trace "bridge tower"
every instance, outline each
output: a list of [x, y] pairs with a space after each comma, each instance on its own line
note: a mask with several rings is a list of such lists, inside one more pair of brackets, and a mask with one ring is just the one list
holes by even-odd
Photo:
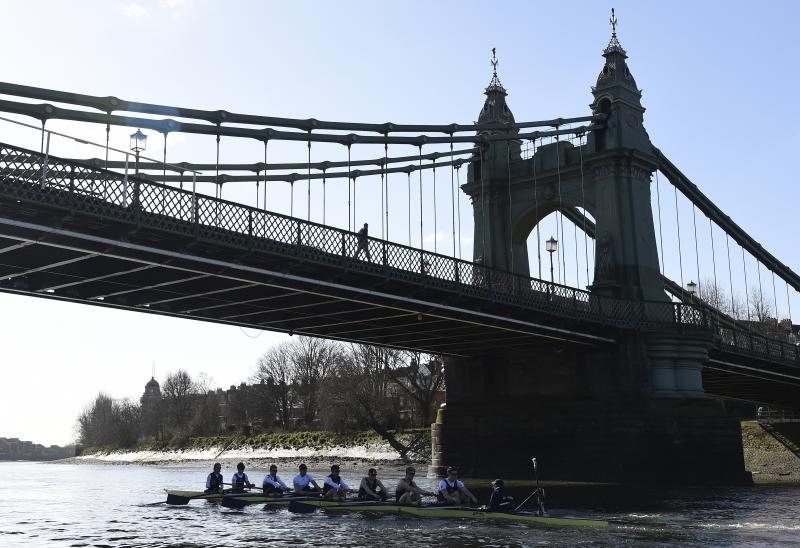
[[[551, 479], [627, 482], [741, 483], [750, 481], [744, 469], [739, 422], [728, 418], [723, 405], [705, 395], [701, 374], [711, 343], [711, 333], [695, 335], [647, 329], [613, 333], [616, 343], [606, 347], [584, 347], [557, 342], [543, 343], [538, 352], [520, 353], [500, 344], [492, 357], [445, 359], [447, 399], [433, 426], [433, 472], [454, 464], [473, 477], [493, 477], [499, 474], [528, 477], [530, 457], [537, 456]], [[603, 53], [605, 61], [593, 90], [592, 112], [606, 116], [602, 129], [591, 132], [581, 150], [564, 140], [538, 147], [533, 157], [522, 161], [519, 141], [483, 141], [479, 161], [472, 164], [464, 190], [472, 200], [475, 218], [475, 259], [489, 266], [528, 275], [527, 238], [538, 222], [554, 211], [582, 207], [596, 219], [596, 247], [592, 295], [638, 300], [647, 314], [647, 302], [668, 302], [659, 269], [650, 190], [658, 162], [644, 124], [641, 96], [616, 33], [616, 19], [612, 16], [613, 35]], [[479, 122], [502, 124], [514, 121], [495, 67]], [[531, 174], [536, 171], [541, 192], [533, 198]], [[492, 131], [510, 133], [512, 128]]]

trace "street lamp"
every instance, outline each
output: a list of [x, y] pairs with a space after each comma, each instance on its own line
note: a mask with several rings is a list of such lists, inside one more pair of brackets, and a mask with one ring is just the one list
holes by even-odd
[[553, 253], [557, 251], [558, 246], [558, 242], [552, 235], [551, 238], [546, 241], [546, 249], [550, 256], [550, 264], [551, 280], [551, 284], [554, 284], [553, 265]]
[[135, 133], [130, 135], [130, 149], [134, 152], [136, 156], [135, 173], [138, 177], [139, 169], [139, 158], [140, 152], [143, 152], [146, 148], [147, 136], [138, 129]]
[[686, 288], [688, 292], [691, 296], [694, 296], [697, 292], [698, 286], [695, 282], [691, 281], [687, 284]]

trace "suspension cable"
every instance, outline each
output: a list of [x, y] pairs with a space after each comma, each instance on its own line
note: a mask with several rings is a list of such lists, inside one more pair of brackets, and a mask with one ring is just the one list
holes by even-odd
[[715, 307], [717, 310], [717, 323], [719, 323], [719, 319], [720, 309], [722, 305], [719, 284], [718, 286], [715, 252], [715, 246], [713, 230], [713, 224], [711, 219], [709, 216], [710, 237], [711, 241], [712, 255], [712, 261], [714, 281], [714, 289], [716, 296], [716, 300]]
[[322, 182], [323, 190], [323, 225], [327, 224], [326, 223], [326, 170], [324, 169], [322, 170], [323, 176]]
[[351, 218], [351, 187], [350, 189], [351, 181], [351, 145], [349, 142], [347, 145], [348, 163], [347, 167], [348, 173], [347, 181], [348, 187], [348, 231], [352, 231]]
[[775, 308], [775, 312], [776, 320], [780, 325], [780, 320], [777, 297], [776, 293], [775, 276], [775, 272], [770, 269], [772, 280], [773, 297]]
[[383, 185], [385, 189], [385, 200], [383, 205], [384, 209], [385, 223], [386, 228], [385, 239], [389, 241], [389, 204], [388, 181], [388, 141], [384, 145], [384, 157], [383, 170], [384, 172]]
[[[558, 211], [556, 219], [557, 224], [556, 228], [557, 235], [560, 227], [560, 238], [562, 245], [558, 246], [558, 251], [561, 257], [561, 263], [559, 266], [559, 282], [567, 285], [566, 279], [565, 246], [563, 224], [563, 214], [562, 209], [563, 205], [561, 187], [560, 162], [560, 140], [558, 135], [555, 135], [555, 142], [556, 161], [557, 173], [558, 195]], [[562, 279], [562, 263], [563, 265], [563, 281]]]
[[700, 278], [699, 253], [696, 217], [696, 207], [694, 203], [692, 203], [693, 222], [694, 232], [695, 253], [696, 257], [696, 262], [698, 290], [698, 295], [702, 300], [702, 286]]
[[[454, 186], [455, 182], [455, 170], [453, 165], [451, 162], [451, 208], [452, 228], [453, 250], [453, 257], [456, 258], [456, 229], [455, 206], [455, 190]], [[451, 159], [453, 152], [453, 143], [451, 139], [450, 147]]]
[[[458, 229], [458, 255], [459, 259], [462, 259], [462, 251], [461, 230], [462, 232], [461, 223], [461, 206], [460, 208], [461, 201], [461, 197], [460, 192], [456, 191], [457, 199], [458, 200], [457, 205]], [[460, 165], [456, 167], [456, 175], [457, 185], [459, 189], [461, 188], [460, 181]]]
[[759, 288], [759, 300], [758, 304], [759, 308], [758, 313], [763, 314], [766, 312], [765, 307], [760, 270], [760, 262], [756, 258], [757, 266], [757, 276]]
[[540, 224], [542, 220], [539, 216], [537, 179], [536, 172], [536, 139], [532, 139], [533, 145], [533, 152], [531, 158], [534, 196], [534, 206], [536, 218], [537, 255], [538, 273], [538, 279], [542, 280], [541, 251]]
[[411, 218], [411, 182], [410, 178], [411, 174], [411, 169], [407, 170], [408, 188], [408, 244], [411, 248], [411, 225], [412, 227]]
[[433, 167], [432, 172], [433, 196], [434, 223], [434, 252], [437, 253], [438, 248], [437, 244], [438, 240], [438, 231], [437, 208], [437, 200], [436, 177], [436, 173], [435, 160], [431, 159]]
[[659, 249], [661, 256], [661, 273], [663, 277], [665, 274], [665, 255], [663, 243], [662, 218], [662, 212], [660, 198], [660, 182], [658, 174], [658, 169], [656, 169], [655, 174], [656, 181], [657, 201], [657, 205], [659, 214], [658, 218], [659, 232]]
[[264, 162], [265, 170], [264, 168], [265, 176], [263, 192], [263, 207], [265, 212], [267, 209], [267, 178], [268, 156], [268, 144], [269, 140], [265, 138], [264, 143]]
[[381, 187], [381, 211], [380, 209], [379, 214], [381, 221], [381, 239], [386, 241], [384, 212], [385, 204], [385, 194], [384, 189], [385, 179], [383, 170], [380, 175]]
[[676, 223], [677, 229], [677, 239], [679, 255], [679, 265], [681, 284], [681, 288], [682, 292], [685, 292], [684, 279], [684, 275], [682, 265], [682, 254], [681, 235], [679, 217], [679, 211], [677, 190], [677, 186], [673, 185], [675, 200]]
[[[577, 224], [572, 221], [573, 227], [574, 245], [576, 264], [575, 263], [576, 271], [576, 287], [580, 288], [580, 282], [579, 271], [580, 273], [579, 264], [579, 254], [577, 236]], [[574, 149], [574, 144], [572, 144], [572, 139], [569, 140]], [[587, 284], [588, 286], [588, 279]], [[585, 213], [584, 216], [585, 219]]]
[[422, 146], [420, 143], [419, 148], [419, 188], [420, 210], [420, 249], [424, 251], [423, 228], [423, 191], [422, 168]]
[[[105, 159], [105, 169], [108, 170], [109, 145], [110, 135], [110, 123], [106, 123], [106, 136]], [[43, 149], [44, 139], [44, 131], [42, 134], [42, 149]], [[43, 130], [44, 128], [45, 120], [42, 120]]]
[[311, 135], [311, 130], [308, 131], [309, 139], [307, 143], [307, 147], [308, 151], [307, 156], [307, 173], [308, 177], [307, 184], [307, 221], [311, 222], [310, 221], [311, 205], [311, 141], [310, 137]]
[[734, 322], [737, 318], [737, 313], [734, 301], [734, 296], [732, 280], [732, 274], [730, 256], [729, 234], [725, 231], [726, 240], [727, 256], [729, 275], [730, 292], [731, 306], [731, 315], [734, 319]]
[[585, 260], [586, 269], [587, 287], [590, 285], [589, 271], [588, 250], [587, 218], [587, 213], [584, 184], [584, 168], [582, 151], [584, 144], [584, 134], [579, 139], [580, 177], [581, 175], [581, 197], [583, 210], [583, 230], [584, 238]]
[[221, 198], [221, 185], [219, 179], [219, 169], [220, 147], [220, 141], [219, 124], [217, 124], [218, 130], [216, 137], [216, 151], [215, 174], [215, 179], [217, 186], [217, 198]]
[[[749, 304], [749, 295], [748, 297], [749, 287], [745, 259], [745, 251], [743, 246], [740, 246], [742, 250], [742, 257], [743, 269], [745, 285], [745, 291], [746, 309], [748, 322], [750, 322], [751, 318]], [[748, 327], [752, 327], [749, 324]]]
[[728, 250], [728, 282], [730, 283], [731, 297], [731, 315], [735, 322], [737, 314], [736, 311], [736, 306], [733, 301], [733, 275], [731, 272], [731, 248], [730, 237], [726, 231], [725, 236], [725, 245]]
[[786, 286], [787, 302], [789, 316], [790, 324], [793, 330], [793, 321], [792, 317], [791, 306], [788, 282], [785, 281]]

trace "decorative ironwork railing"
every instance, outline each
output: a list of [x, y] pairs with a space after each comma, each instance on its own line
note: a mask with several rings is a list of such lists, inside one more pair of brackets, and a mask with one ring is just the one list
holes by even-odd
[[[178, 234], [204, 238], [227, 245], [288, 256], [419, 284], [467, 296], [544, 313], [558, 317], [626, 329], [677, 329], [714, 330], [713, 315], [708, 308], [691, 304], [624, 300], [607, 297], [434, 253], [287, 216], [173, 187], [0, 143], [0, 194], [19, 200], [142, 225]], [[752, 354], [763, 354], [798, 361], [797, 351], [792, 356], [788, 349], [762, 337], [736, 331], [731, 335], [721, 335], [722, 345]]]

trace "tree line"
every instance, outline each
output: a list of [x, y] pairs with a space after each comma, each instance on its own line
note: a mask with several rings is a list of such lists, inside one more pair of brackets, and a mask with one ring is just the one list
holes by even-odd
[[[207, 378], [202, 375], [194, 378], [184, 369], [169, 373], [161, 386], [161, 399], [154, 400], [115, 399], [102, 392], [82, 411], [77, 421], [77, 439], [83, 447], [112, 447], [129, 448], [145, 440], [178, 447], [191, 437], [217, 435], [222, 433], [253, 434], [272, 431], [313, 430], [345, 431], [372, 429], [403, 455], [414, 448], [415, 442], [401, 443], [394, 433], [399, 428], [429, 426], [434, 417], [436, 398], [444, 386], [442, 358], [425, 354], [363, 345], [347, 344], [309, 337], [296, 337], [288, 341], [271, 347], [256, 361], [247, 386], [243, 383], [234, 393], [213, 391]], [[221, 415], [228, 420], [227, 431], [222, 432]]]
[[700, 300], [734, 320], [745, 323], [751, 329], [759, 334], [778, 339], [796, 341], [792, 323], [790, 318], [779, 318], [777, 308], [777, 294], [769, 295], [760, 287], [751, 287], [744, 297], [735, 292], [728, 292], [713, 280], [702, 280], [699, 285], [697, 296]]

